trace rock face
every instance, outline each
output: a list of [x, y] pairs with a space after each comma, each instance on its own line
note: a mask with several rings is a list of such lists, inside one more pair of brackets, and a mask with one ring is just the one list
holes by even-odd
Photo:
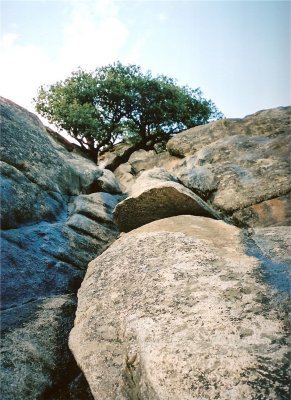
[[78, 308], [74, 328], [70, 335], [70, 346], [89, 383], [94, 398], [99, 400], [136, 399], [158, 400], [179, 399], [271, 399], [288, 398], [288, 380], [286, 369], [288, 365], [286, 333], [278, 310], [268, 302], [273, 291], [264, 284], [260, 275], [258, 259], [246, 254], [239, 229], [224, 222], [202, 217], [186, 215], [156, 221], [123, 235], [100, 256], [90, 264], [78, 295]]
[[157, 154], [141, 150], [132, 154], [128, 161], [116, 169], [115, 173], [123, 190], [130, 195], [132, 186], [136, 180], [144, 171], [157, 167], [163, 168], [178, 178], [180, 182], [208, 203], [212, 208], [232, 218], [233, 222], [240, 226], [257, 227], [290, 224], [291, 220], [290, 197], [290, 143], [291, 107], [282, 107], [259, 112], [242, 119], [233, 119], [218, 121], [202, 126], [195, 127], [174, 136], [167, 144], [168, 152]]
[[[212, 187], [214, 191], [210, 200], [214, 208], [218, 209], [227, 214], [234, 215], [236, 222], [250, 226], [265, 226], [282, 225], [282, 218], [290, 224], [290, 208], [287, 204], [291, 186], [289, 174], [290, 170], [290, 127], [291, 107], [282, 107], [277, 109], [262, 111], [239, 120], [229, 120], [217, 121], [207, 125], [194, 128], [179, 134], [169, 141], [167, 146], [170, 153], [176, 156], [191, 157], [192, 171], [201, 166], [208, 170], [218, 183], [218, 187]], [[264, 210], [272, 210], [269, 218], [265, 216]]]
[[[2, 344], [3, 348], [1, 356], [1, 380], [4, 384], [1, 389], [1, 395], [3, 399], [36, 399], [40, 398], [41, 388], [45, 394], [45, 389], [55, 384], [55, 374], [57, 370], [63, 371], [62, 378], [64, 386], [70, 381], [72, 369], [77, 367], [72, 365], [67, 348], [67, 333], [73, 322], [75, 306], [76, 301], [69, 295], [63, 295], [50, 297], [41, 301], [32, 302], [26, 306], [18, 307], [17, 314], [17, 319], [12, 320], [10, 312], [4, 312], [2, 316], [2, 323], [9, 328], [2, 333]], [[68, 364], [72, 367], [68, 371]], [[62, 357], [58, 356], [62, 353]]]
[[[290, 296], [291, 280], [290, 272], [291, 270], [291, 230], [290, 226], [273, 226], [275, 227], [255, 228], [252, 238], [258, 247], [261, 254], [260, 258], [263, 260], [265, 267], [265, 273], [272, 286], [277, 289], [278, 294], [281, 298], [280, 301], [286, 301], [288, 304], [288, 297], [286, 300], [286, 294]], [[256, 251], [253, 255], [257, 255]]]
[[132, 187], [136, 180], [140, 175], [142, 173], [150, 169], [156, 168], [162, 168], [170, 172], [172, 171], [175, 165], [179, 165], [181, 161], [180, 158], [172, 156], [167, 152], [159, 153], [158, 154], [153, 151], [138, 150], [132, 154], [129, 158], [128, 162], [121, 164], [114, 172], [122, 191], [130, 195]]
[[[2, 353], [2, 364], [3, 374], [1, 396], [4, 400], [25, 398], [34, 400], [42, 397], [56, 399], [55, 393], [61, 381], [68, 400], [74, 395], [69, 393], [69, 386], [73, 385], [78, 393], [83, 390], [78, 385], [69, 381], [78, 377], [79, 372], [67, 346], [68, 333], [71, 328], [76, 305], [75, 294], [82, 280], [88, 262], [103, 251], [118, 236], [118, 231], [112, 220], [112, 210], [120, 199], [118, 183], [110, 171], [105, 172], [76, 151], [69, 151], [50, 136], [37, 117], [2, 97], [0, 102], [2, 119], [1, 132], [1, 224], [2, 308], [1, 325], [3, 342]], [[88, 394], [85, 388], [85, 399]]]
[[[288, 308], [290, 255], [287, 250], [290, 236], [290, 186], [288, 152], [291, 107], [258, 112], [242, 120], [219, 121], [178, 134], [167, 144], [170, 154], [139, 151], [132, 154], [127, 163], [120, 165], [115, 171], [119, 184], [128, 197], [117, 205], [114, 211], [114, 218], [122, 231], [132, 231], [123, 235], [100, 256], [90, 264], [78, 295], [79, 300], [74, 329], [70, 336], [70, 347], [87, 379], [95, 399], [141, 399], [145, 400], [194, 399], [259, 399], [263, 400], [288, 398]], [[223, 219], [235, 224], [253, 228], [246, 231], [221, 221], [198, 216], [202, 209], [209, 211], [205, 215]]]
[[119, 203], [114, 210], [114, 219], [120, 230], [127, 232], [140, 226], [156, 220], [171, 216], [187, 214], [200, 215], [218, 219], [221, 217], [213, 210], [201, 199], [187, 188], [177, 182], [175, 178], [164, 170], [155, 167], [154, 169], [146, 171], [139, 176], [131, 189], [131, 196]]
[[[264, 400], [288, 398], [288, 297], [290, 293], [289, 268], [290, 220], [289, 137], [291, 107], [262, 111], [241, 120], [220, 121], [180, 133], [168, 143], [169, 152], [136, 151], [122, 144], [112, 153], [103, 157], [104, 170], [83, 156], [79, 150], [45, 128], [37, 117], [11, 102], [1, 98], [1, 224], [2, 306], [1, 399], [97, 400], [162, 400], [179, 399]], [[75, 324], [70, 336], [70, 345], [75, 361], [68, 347], [68, 334], [73, 325], [77, 291], [83, 279], [88, 262], [95, 258], [90, 264], [80, 290]]]

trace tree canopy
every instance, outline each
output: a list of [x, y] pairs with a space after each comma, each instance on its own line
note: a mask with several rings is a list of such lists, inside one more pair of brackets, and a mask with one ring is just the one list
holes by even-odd
[[118, 62], [110, 65], [98, 68], [92, 72], [87, 72], [81, 69], [74, 72], [66, 79], [49, 86], [40, 86], [36, 99], [34, 99], [36, 111], [58, 127], [65, 130], [78, 141], [82, 148], [89, 152], [95, 159], [100, 151], [112, 147], [115, 142], [122, 140], [127, 140], [137, 144], [138, 148], [150, 149], [157, 143], [166, 141], [174, 134], [182, 130], [209, 122], [222, 117], [213, 102], [202, 97], [200, 89], [192, 89], [187, 86], [179, 87], [175, 80], [161, 75], [154, 78], [150, 72], [143, 73], [140, 67], [135, 65], [125, 65]]

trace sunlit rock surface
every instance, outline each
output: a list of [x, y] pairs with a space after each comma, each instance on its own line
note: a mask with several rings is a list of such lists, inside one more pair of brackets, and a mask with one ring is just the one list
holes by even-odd
[[[282, 225], [282, 213], [286, 223], [290, 223], [290, 208], [287, 203], [291, 187], [290, 174], [290, 137], [291, 107], [280, 107], [280, 108], [261, 111], [241, 119], [231, 119], [219, 121], [190, 129], [177, 135], [169, 141], [167, 147], [170, 153], [176, 156], [191, 157], [192, 171], [202, 166], [211, 172], [219, 183], [212, 194], [210, 200], [214, 208], [231, 215], [235, 212], [235, 221], [240, 224], [251, 226], [265, 226]], [[269, 219], [265, 214], [264, 209], [271, 210]]]
[[74, 328], [70, 335], [70, 346], [78, 363], [85, 374], [95, 399], [153, 399], [157, 400], [180, 399], [268, 399], [287, 398], [288, 394], [288, 353], [287, 336], [282, 315], [270, 301], [272, 290], [263, 280], [259, 259], [248, 255], [239, 229], [224, 222], [202, 217], [184, 215], [156, 221], [123, 235], [100, 256], [90, 263], [84, 280], [78, 294], [78, 307]]
[[[289, 160], [290, 107], [262, 111], [242, 119], [220, 121], [180, 133], [168, 143], [169, 152], [136, 151], [123, 144], [104, 156], [98, 167], [74, 147], [43, 126], [36, 116], [6, 99], [1, 99], [1, 225], [2, 308], [1, 398], [8, 400], [20, 399], [81, 400], [98, 399], [164, 399], [225, 399], [264, 400], [288, 398], [288, 370], [287, 342], [290, 283], [290, 193]], [[93, 258], [80, 291], [77, 315], [69, 343], [76, 359], [70, 353], [67, 343], [76, 308], [76, 296], [88, 264]], [[120, 234], [116, 224], [128, 234]], [[240, 229], [232, 224], [249, 229]]]
[[121, 231], [127, 232], [140, 226], [159, 219], [172, 216], [186, 214], [205, 216], [212, 218], [220, 219], [220, 215], [208, 206], [201, 198], [179, 183], [176, 178], [163, 169], [159, 168], [155, 168], [144, 172], [138, 177], [131, 189], [131, 195], [117, 205], [113, 213], [116, 223]]

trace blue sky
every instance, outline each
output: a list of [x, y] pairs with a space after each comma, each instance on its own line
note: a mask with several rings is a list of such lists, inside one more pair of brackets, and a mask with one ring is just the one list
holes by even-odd
[[119, 60], [124, 63], [138, 64], [145, 70], [175, 78], [182, 85], [187, 84], [193, 88], [200, 87], [205, 97], [210, 98], [227, 117], [242, 117], [262, 109], [291, 104], [290, 59], [290, 35], [291, 3], [287, 1], [248, 1], [144, 0], [17, 0], [1, 0], [1, 94], [33, 111], [31, 101], [41, 84], [49, 84], [66, 77], [79, 66], [88, 70]]

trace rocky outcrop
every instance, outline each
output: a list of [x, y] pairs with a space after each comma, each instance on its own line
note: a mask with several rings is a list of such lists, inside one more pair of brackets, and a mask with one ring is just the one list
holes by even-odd
[[111, 150], [100, 155], [98, 159], [98, 164], [101, 168], [105, 168], [109, 170], [113, 171], [117, 168], [122, 164], [126, 162], [132, 153], [137, 150], [139, 146], [137, 145], [133, 145], [121, 142], [121, 143], [115, 145]]
[[[289, 175], [290, 167], [290, 127], [291, 107], [283, 107], [275, 109], [262, 111], [255, 114], [248, 116], [241, 120], [222, 120], [207, 125], [194, 128], [179, 134], [169, 141], [167, 146], [170, 153], [176, 156], [191, 157], [192, 170], [203, 165], [219, 184], [213, 190], [210, 200], [214, 208], [231, 215], [233, 214], [237, 223], [253, 226], [265, 226], [277, 224], [282, 225], [282, 212], [286, 222], [290, 221], [290, 208], [281, 204], [277, 208], [273, 200], [278, 198], [278, 202], [287, 202], [286, 196], [290, 191], [291, 187]], [[262, 215], [265, 208], [280, 209], [282, 205], [285, 211], [276, 211], [272, 212], [269, 219]]]
[[72, 295], [51, 296], [41, 301], [33, 301], [14, 310], [14, 316], [9, 312], [4, 312], [1, 317], [2, 323], [6, 328], [2, 332], [1, 373], [1, 397], [6, 400], [25, 399], [39, 399], [41, 392], [44, 396], [47, 389], [54, 386], [59, 377], [56, 376], [57, 371], [62, 371], [62, 381], [65, 387], [77, 372], [77, 367], [73, 364], [67, 348], [67, 333], [73, 322], [76, 301]]
[[154, 168], [143, 173], [137, 178], [131, 189], [131, 195], [117, 205], [114, 211], [114, 219], [120, 230], [126, 232], [153, 221], [171, 216], [187, 214], [206, 216], [213, 218], [220, 219], [220, 215], [213, 210], [200, 198], [184, 186], [177, 182], [177, 179], [163, 169], [159, 168]]
[[269, 303], [273, 291], [262, 281], [258, 259], [247, 255], [240, 230], [221, 221], [187, 215], [156, 221], [123, 235], [100, 256], [89, 264], [85, 279], [78, 293], [78, 308], [74, 328], [70, 335], [70, 346], [89, 383], [94, 399], [159, 399], [255, 399], [288, 398], [288, 379], [286, 371], [288, 364], [286, 334], [283, 321], [278, 310]]
[[175, 176], [185, 186], [206, 201], [211, 207], [227, 216], [232, 217], [233, 223], [242, 226], [256, 227], [289, 224], [291, 219], [291, 213], [289, 205], [290, 199], [290, 126], [291, 107], [281, 107], [277, 109], [261, 111], [242, 119], [228, 119], [193, 128], [175, 135], [167, 144], [168, 152], [157, 154], [140, 150], [132, 154], [127, 163], [122, 165], [116, 169], [115, 173], [123, 190], [130, 195], [132, 186], [141, 173], [155, 167], [162, 167]]
[[[278, 302], [282, 303], [286, 302], [288, 308], [288, 301], [290, 301], [287, 296], [290, 296], [291, 280], [290, 272], [291, 270], [291, 230], [290, 226], [272, 226], [274, 227], [257, 228], [253, 230], [252, 239], [258, 247], [259, 251], [253, 251], [253, 253], [256, 257], [260, 253], [259, 258], [264, 262], [264, 273], [270, 283], [277, 291], [277, 296], [279, 296]], [[289, 312], [290, 310], [290, 302], [289, 304]]]
[[107, 248], [118, 235], [118, 230], [112, 219], [112, 212], [120, 197], [118, 184], [112, 172], [102, 170], [75, 150], [64, 147], [49, 134], [37, 117], [6, 99], [1, 98], [0, 106], [2, 119], [1, 132], [1, 221], [2, 225], [1, 244], [1, 263], [2, 267], [1, 280], [2, 309], [1, 324], [3, 345], [2, 349], [3, 369], [1, 396], [4, 400], [25, 398], [34, 400], [38, 398], [54, 399], [61, 383], [63, 394], [59, 394], [59, 398], [74, 399], [74, 389], [78, 399], [89, 398], [88, 390], [78, 384], [84, 378], [78, 377], [80, 373], [67, 346], [68, 333], [72, 326], [76, 304], [75, 295], [83, 277], [88, 262]]
[[[287, 135], [290, 129], [290, 117], [291, 107], [280, 107], [275, 109], [265, 110], [249, 115], [242, 119], [227, 119], [218, 121], [192, 128], [176, 136], [168, 142], [167, 147], [170, 153], [177, 156], [182, 157], [193, 154], [204, 147], [227, 137], [231, 138], [242, 135], [248, 137], [266, 138], [275, 137], [282, 134]], [[260, 143], [265, 144], [264, 139]]]
[[[260, 112], [240, 120], [219, 121], [178, 134], [168, 144], [169, 150], [158, 154], [153, 151], [136, 151], [122, 144], [100, 161], [109, 169], [104, 170], [82, 155], [81, 151], [45, 128], [37, 117], [6, 99], [0, 100], [2, 118], [1, 211], [2, 301], [1, 399], [29, 399], [65, 400], [113, 399], [166, 400], [173, 399], [222, 399], [263, 400], [288, 398], [288, 306], [290, 257], [287, 252], [290, 240], [290, 186], [288, 174], [290, 107]], [[76, 362], [68, 348], [68, 334], [73, 324], [77, 291], [83, 279], [88, 262], [95, 258], [90, 264], [78, 295], [78, 307], [70, 343]]]
[[123, 192], [129, 194], [131, 193], [131, 189], [137, 178], [142, 173], [148, 170], [156, 167], [164, 169], [171, 172], [175, 166], [180, 164], [180, 158], [172, 156], [167, 152], [157, 153], [153, 150], [149, 151], [142, 150], [138, 150], [132, 154], [129, 158], [128, 162], [122, 164], [117, 168], [115, 169], [114, 173]]
[[[220, 121], [177, 134], [168, 144], [169, 152], [158, 154], [141, 150], [132, 154], [127, 163], [120, 165], [115, 171], [120, 187], [129, 196], [118, 204], [114, 211], [114, 219], [124, 234], [100, 256], [90, 263], [84, 280], [78, 294], [78, 308], [74, 327], [70, 336], [70, 346], [90, 385], [94, 399], [145, 399], [149, 400], [178, 399], [279, 399], [288, 398], [288, 319], [290, 283], [288, 272], [290, 257], [287, 250], [290, 216], [288, 162], [290, 107], [260, 112], [244, 119]], [[242, 230], [230, 224], [249, 227]], [[224, 219], [227, 223], [212, 218]]]

